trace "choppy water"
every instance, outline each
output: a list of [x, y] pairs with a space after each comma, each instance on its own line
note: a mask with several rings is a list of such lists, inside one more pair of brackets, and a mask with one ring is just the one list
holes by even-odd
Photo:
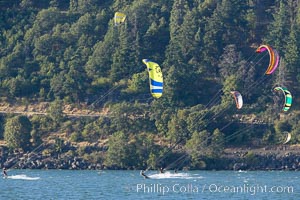
[[243, 171], [239, 172], [229, 171], [197, 171], [179, 172], [175, 174], [171, 171], [164, 174], [159, 174], [155, 171], [151, 171], [145, 172], [151, 179], [145, 179], [139, 175], [139, 171], [80, 171], [58, 170], [13, 170], [8, 172], [10, 176], [6, 179], [0, 179], [0, 199], [85, 199], [120, 199], [124, 200], [141, 199], [200, 199], [211, 200], [220, 199], [224, 200], [228, 199], [245, 200], [251, 199], [270, 200], [280, 200], [284, 199], [295, 200], [300, 200], [300, 172], [276, 171]]

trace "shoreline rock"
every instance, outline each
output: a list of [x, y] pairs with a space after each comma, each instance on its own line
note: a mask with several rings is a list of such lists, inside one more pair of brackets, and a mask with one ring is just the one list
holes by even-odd
[[[232, 170], [236, 171], [243, 170], [287, 170], [296, 171], [300, 170], [300, 147], [290, 147], [285, 147], [284, 149], [276, 147], [260, 148], [255, 149], [245, 148], [239, 148], [225, 149], [224, 153], [221, 157], [211, 158], [204, 157], [202, 160], [205, 164], [203, 168], [189, 168], [193, 170]], [[19, 169], [55, 169], [78, 170], [97, 170], [105, 168], [102, 163], [90, 162], [79, 156], [74, 156], [67, 154], [69, 149], [68, 147], [64, 153], [53, 155], [44, 155], [41, 153], [37, 154], [17, 152], [19, 153], [10, 153], [6, 147], [0, 147], [0, 168], [5, 167]], [[107, 169], [120, 169], [115, 167], [111, 168], [107, 167]], [[130, 168], [134, 170], [134, 167]]]

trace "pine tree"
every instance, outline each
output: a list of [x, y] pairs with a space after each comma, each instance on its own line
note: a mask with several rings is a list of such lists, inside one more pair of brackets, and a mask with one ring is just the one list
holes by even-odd
[[290, 18], [290, 13], [288, 12], [288, 8], [286, 5], [285, 1], [281, 0], [279, 4], [279, 8], [275, 9], [274, 13], [273, 11], [273, 16], [274, 20], [272, 21], [268, 27], [268, 33], [265, 40], [267, 44], [271, 45], [273, 47], [279, 51], [278, 53], [281, 55], [281, 53], [280, 49], [286, 45], [287, 37], [289, 36]]
[[10, 148], [14, 149], [21, 148], [24, 150], [28, 150], [30, 146], [30, 140], [31, 136], [30, 133], [32, 128], [31, 127], [31, 123], [27, 117], [25, 116], [18, 116], [10, 118], [6, 121], [5, 127], [4, 138]]

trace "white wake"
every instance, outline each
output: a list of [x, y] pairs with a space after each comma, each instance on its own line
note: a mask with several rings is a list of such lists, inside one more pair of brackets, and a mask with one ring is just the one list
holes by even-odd
[[8, 179], [12, 179], [27, 180], [37, 180], [41, 178], [39, 177], [30, 177], [24, 174], [20, 174], [22, 175], [13, 175], [5, 177]]
[[160, 173], [156, 174], [148, 175], [149, 178], [154, 179], [199, 179], [203, 178], [203, 177], [196, 174], [192, 175], [194, 174], [184, 173], [176, 173], [167, 172], [163, 173]]

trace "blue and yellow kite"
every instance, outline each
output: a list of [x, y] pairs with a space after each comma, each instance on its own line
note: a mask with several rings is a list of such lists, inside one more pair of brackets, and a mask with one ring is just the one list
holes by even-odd
[[163, 90], [163, 77], [161, 69], [159, 65], [158, 64], [147, 59], [142, 59], [143, 63], [147, 66], [147, 68], [149, 75], [149, 79], [150, 89], [151, 93], [154, 98], [159, 98], [162, 96]]

